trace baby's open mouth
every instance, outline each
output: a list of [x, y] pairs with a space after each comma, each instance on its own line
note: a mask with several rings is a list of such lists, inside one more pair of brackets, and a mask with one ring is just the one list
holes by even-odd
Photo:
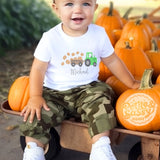
[[73, 21], [82, 21], [84, 19], [82, 18], [72, 18]]

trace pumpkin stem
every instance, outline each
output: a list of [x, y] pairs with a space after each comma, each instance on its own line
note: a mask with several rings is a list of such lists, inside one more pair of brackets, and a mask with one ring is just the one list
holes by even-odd
[[153, 39], [151, 45], [152, 43], [152, 49], [154, 52], [158, 52], [158, 46], [155, 39]]
[[128, 20], [128, 17], [133, 8], [131, 6], [125, 13], [123, 16], [124, 19]]
[[113, 3], [114, 2], [110, 1], [110, 5], [109, 9], [108, 16], [113, 16]]
[[148, 14], [146, 13], [144, 13], [142, 17], [143, 19], [147, 19], [148, 18]]
[[135, 25], [140, 25], [142, 20], [143, 19], [139, 19], [135, 21]]
[[151, 69], [145, 69], [145, 70], [142, 77], [140, 85], [140, 88], [138, 89], [145, 89], [152, 88], [153, 87], [152, 80], [151, 80], [153, 72], [153, 68], [149, 68]]
[[125, 41], [126, 48], [125, 46], [126, 49], [131, 49], [132, 48], [129, 43], [128, 41]]

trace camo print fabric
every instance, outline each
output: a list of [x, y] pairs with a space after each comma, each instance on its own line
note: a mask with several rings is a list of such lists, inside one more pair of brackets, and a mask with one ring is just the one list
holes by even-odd
[[80, 118], [82, 122], [87, 123], [89, 127], [89, 132], [92, 138], [95, 135], [114, 128], [117, 124], [113, 106], [115, 101], [116, 97], [113, 91], [106, 83], [93, 81], [95, 82], [89, 83], [91, 84], [81, 86], [76, 88], [65, 91], [52, 90], [44, 87], [43, 94], [48, 106], [50, 107], [50, 111], [46, 111], [42, 109], [41, 121], [37, 121], [36, 117], [31, 125], [28, 121], [20, 125], [20, 129], [21, 135], [26, 136], [32, 137], [38, 140], [44, 144], [48, 143], [50, 136], [49, 132], [51, 127], [54, 127], [60, 124], [64, 119], [68, 119], [70, 117], [75, 117]]

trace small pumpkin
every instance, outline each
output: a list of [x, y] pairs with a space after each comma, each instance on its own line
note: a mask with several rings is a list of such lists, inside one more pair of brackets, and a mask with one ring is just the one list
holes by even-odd
[[133, 130], [135, 130], [145, 132], [156, 131], [160, 129], [160, 108], [159, 110], [160, 102], [160, 86], [159, 84], [155, 85], [153, 85], [151, 79], [153, 71], [153, 69], [146, 69], [143, 75], [141, 82], [140, 88], [138, 89], [130, 89], [121, 94], [117, 100], [116, 105], [116, 112], [117, 118], [121, 125], [128, 129]]
[[104, 82], [105, 82], [108, 77], [112, 75], [112, 74], [108, 68], [107, 69], [107, 65], [106, 67], [102, 61], [101, 61], [99, 65], [99, 75], [98, 79]]
[[9, 90], [8, 98], [8, 102], [10, 107], [12, 110], [20, 112], [24, 108], [28, 101], [29, 97], [29, 77], [27, 76], [22, 76], [18, 78], [14, 81]]

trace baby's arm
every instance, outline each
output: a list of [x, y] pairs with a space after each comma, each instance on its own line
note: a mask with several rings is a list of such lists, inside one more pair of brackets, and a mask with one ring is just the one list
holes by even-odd
[[21, 116], [24, 116], [24, 121], [26, 121], [27, 120], [29, 115], [30, 115], [30, 123], [32, 123], [35, 115], [36, 115], [38, 120], [42, 119], [41, 118], [41, 110], [42, 106], [45, 110], [49, 110], [49, 109], [45, 101], [42, 96], [43, 88], [43, 83], [44, 77], [48, 64], [49, 63], [43, 62], [35, 58], [33, 62], [30, 74], [30, 97], [27, 104], [24, 108], [21, 113]]
[[136, 89], [137, 88], [140, 86], [140, 82], [134, 79], [134, 78], [131, 73], [130, 73], [128, 69], [121, 59], [114, 53], [112, 55], [106, 58], [102, 58], [103, 63], [107, 66], [110, 71], [122, 82], [130, 88]]

